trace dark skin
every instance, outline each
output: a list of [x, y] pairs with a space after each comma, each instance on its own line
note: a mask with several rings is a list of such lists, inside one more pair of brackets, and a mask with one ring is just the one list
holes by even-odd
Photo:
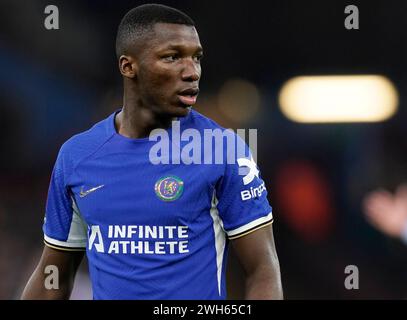
[[180, 101], [178, 93], [186, 89], [198, 89], [201, 72], [200, 62], [203, 52], [196, 29], [190, 26], [162, 23], [157, 23], [145, 37], [144, 43], [134, 45], [127, 55], [122, 55], [119, 60], [119, 68], [124, 80], [124, 99], [123, 108], [116, 118], [116, 128], [119, 133], [127, 137], [134, 138], [148, 137], [152, 130], [158, 128], [167, 128], [175, 118], [186, 116], [189, 112], [189, 106]]
[[[130, 138], [141, 138], [148, 137], [152, 129], [169, 127], [173, 119], [186, 116], [189, 112], [189, 102], [194, 100], [189, 96], [192, 92], [187, 92], [186, 98], [178, 96], [186, 89], [192, 89], [196, 97], [201, 72], [200, 60], [202, 56], [202, 49], [196, 29], [191, 26], [172, 24], [157, 23], [145, 37], [143, 42], [134, 44], [127, 54], [121, 56], [119, 60], [119, 68], [124, 80], [124, 102], [122, 111], [116, 116], [115, 122], [117, 133]], [[279, 263], [274, 243], [272, 225], [270, 224], [247, 235], [231, 241], [237, 256], [242, 265], [246, 275], [245, 282], [245, 299], [282, 299], [283, 295], [281, 281]], [[73, 252], [57, 250], [44, 246], [43, 254], [22, 295], [22, 299], [68, 299], [72, 290], [74, 277], [85, 252]], [[60, 288], [56, 290], [47, 290], [44, 285], [46, 275], [44, 271], [47, 265], [54, 265], [58, 267], [60, 279]]]
[[[70, 297], [72, 290], [76, 273], [84, 255], [84, 251], [67, 251], [57, 250], [44, 245], [43, 252], [39, 262], [28, 282], [22, 294], [21, 299], [24, 300], [66, 300]], [[59, 289], [47, 289], [44, 284], [46, 279], [49, 274], [45, 272], [45, 268], [49, 265], [57, 266], [59, 275]]]
[[250, 300], [267, 300], [272, 299], [278, 300], [283, 299], [283, 291], [282, 287], [279, 262], [275, 246], [272, 225], [270, 224], [259, 229], [249, 234], [231, 241], [234, 250], [238, 259], [242, 266], [245, 273], [245, 299]]

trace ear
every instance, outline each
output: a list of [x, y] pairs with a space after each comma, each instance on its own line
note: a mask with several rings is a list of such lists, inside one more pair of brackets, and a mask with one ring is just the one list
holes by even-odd
[[138, 66], [136, 61], [133, 57], [125, 55], [121, 55], [119, 59], [119, 69], [121, 73], [124, 77], [130, 78], [134, 78], [137, 76], [138, 70]]

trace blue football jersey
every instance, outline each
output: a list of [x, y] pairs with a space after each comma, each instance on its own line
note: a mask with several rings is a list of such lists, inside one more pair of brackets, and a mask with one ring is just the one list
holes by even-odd
[[[216, 152], [219, 144], [202, 146], [202, 152], [188, 145], [195, 136], [203, 137], [212, 130], [226, 132], [224, 128], [192, 109], [188, 115], [177, 122], [182, 136], [175, 137], [174, 126], [164, 131], [168, 133], [168, 149], [164, 137], [133, 139], [118, 134], [114, 124], [116, 112], [87, 131], [74, 136], [61, 147], [52, 173], [46, 207], [46, 213], [43, 228], [45, 245], [62, 250], [86, 250], [88, 259], [94, 299], [226, 299], [225, 273], [228, 247], [228, 241], [245, 235], [272, 222], [271, 208], [267, 200], [266, 188], [248, 147], [244, 142], [245, 155], [236, 155], [236, 161], [226, 161], [228, 156], [236, 154], [237, 148], [223, 148], [222, 161], [209, 161], [206, 155], [210, 151]], [[194, 153], [194, 161], [187, 157]], [[243, 141], [234, 134], [238, 142]]]

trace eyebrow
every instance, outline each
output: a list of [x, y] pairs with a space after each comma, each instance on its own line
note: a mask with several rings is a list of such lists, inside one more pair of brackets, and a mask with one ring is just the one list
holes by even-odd
[[[180, 51], [186, 48], [184, 47], [186, 46], [181, 45], [177, 45], [171, 44], [170, 45], [164, 48], [163, 50], [180, 50]], [[203, 52], [203, 48], [200, 46], [198, 46], [196, 50], [196, 51], [201, 52]]]

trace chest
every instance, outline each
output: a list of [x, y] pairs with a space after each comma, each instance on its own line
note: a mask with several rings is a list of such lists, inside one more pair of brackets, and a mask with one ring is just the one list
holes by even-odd
[[140, 156], [136, 157], [127, 157], [111, 155], [100, 158], [90, 159], [76, 168], [71, 184], [71, 189], [79, 209], [87, 224], [92, 224], [104, 225], [108, 224], [139, 225], [187, 225], [192, 221], [198, 218], [201, 214], [209, 212], [214, 187], [219, 177], [216, 168], [205, 165], [153, 165], [147, 157]]

